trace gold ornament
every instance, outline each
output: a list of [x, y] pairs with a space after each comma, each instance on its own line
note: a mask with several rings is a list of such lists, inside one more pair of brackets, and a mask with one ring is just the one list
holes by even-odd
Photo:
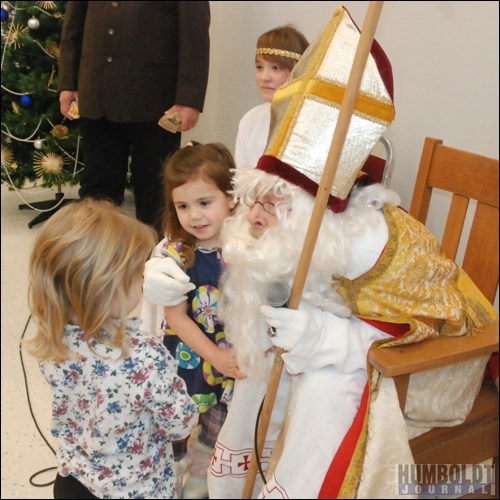
[[15, 114], [19, 114], [19, 107], [16, 102], [12, 101], [12, 107], [13, 111]]
[[61, 173], [64, 167], [65, 159], [59, 155], [50, 152], [46, 154], [34, 152], [33, 168], [39, 178], [44, 174], [54, 174], [56, 175]]
[[59, 45], [57, 43], [53, 42], [46, 48], [47, 52], [54, 57], [54, 58], [59, 59], [60, 51]]
[[53, 1], [38, 1], [37, 4], [40, 8], [47, 11], [54, 10], [56, 7], [56, 3]]
[[59, 124], [60, 125], [55, 125], [51, 131], [51, 135], [58, 139], [59, 139], [63, 140], [68, 138], [69, 136], [69, 129], [65, 125]]
[[49, 80], [47, 86], [47, 87], [50, 91], [50, 88], [53, 82], [55, 74], [55, 69], [53, 65], [52, 68], [51, 72], [49, 76]]
[[9, 167], [12, 163], [14, 159], [14, 156], [13, 152], [9, 147], [2, 145], [1, 148], [1, 166], [4, 167]]
[[21, 41], [19, 40], [19, 36], [28, 32], [29, 30], [27, 26], [23, 28], [20, 24], [16, 24], [18, 25], [13, 25], [5, 32], [4, 37], [5, 43], [8, 45], [12, 45], [16, 49], [20, 48], [22, 45]]
[[18, 164], [16, 162], [12, 162], [14, 163], [11, 163], [9, 167], [10, 169], [10, 170], [14, 171], [18, 169]]

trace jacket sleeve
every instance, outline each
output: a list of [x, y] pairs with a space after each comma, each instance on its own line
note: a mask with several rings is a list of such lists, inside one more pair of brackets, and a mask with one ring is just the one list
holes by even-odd
[[66, 90], [78, 90], [78, 72], [80, 61], [83, 37], [83, 34], [88, 2], [84, 1], [68, 1], [66, 6], [61, 36], [59, 61], [58, 70], [58, 87], [59, 91]]
[[179, 1], [178, 5], [179, 27], [179, 62], [177, 86], [175, 104], [191, 107], [203, 111], [204, 103], [208, 81], [210, 53], [209, 27], [210, 23], [210, 9], [208, 1]]

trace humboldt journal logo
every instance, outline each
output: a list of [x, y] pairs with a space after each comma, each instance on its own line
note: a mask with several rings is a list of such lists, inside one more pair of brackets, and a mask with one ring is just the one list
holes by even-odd
[[396, 496], [415, 495], [422, 497], [428, 496], [434, 498], [456, 497], [475, 493], [495, 495], [495, 472], [494, 465], [490, 464], [398, 464], [395, 468], [396, 481], [395, 490]]

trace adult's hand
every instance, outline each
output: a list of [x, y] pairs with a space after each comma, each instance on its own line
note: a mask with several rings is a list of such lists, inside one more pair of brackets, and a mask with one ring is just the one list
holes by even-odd
[[179, 105], [175, 105], [164, 113], [173, 113], [178, 112], [181, 116], [181, 123], [179, 131], [184, 132], [191, 130], [197, 123], [199, 118], [200, 113], [197, 109], [186, 106]]
[[310, 339], [314, 342], [321, 332], [310, 311], [302, 306], [302, 309], [289, 309], [285, 307], [279, 308], [261, 304], [260, 309], [265, 318], [266, 323], [268, 324], [271, 341], [274, 345], [287, 351], [291, 351], [305, 339]]
[[195, 288], [195, 284], [191, 283], [189, 278], [171, 257], [154, 257], [147, 262], [145, 267], [143, 291], [145, 301], [151, 304], [161, 306], [175, 306], [188, 299], [185, 295]]
[[60, 109], [61, 114], [67, 118], [67, 119], [72, 120], [75, 118], [73, 114], [70, 113], [71, 105], [74, 101], [78, 106], [78, 91], [63, 90], [59, 95]]

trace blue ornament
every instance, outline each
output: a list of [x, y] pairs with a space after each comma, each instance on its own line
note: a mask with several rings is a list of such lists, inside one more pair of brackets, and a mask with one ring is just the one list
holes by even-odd
[[23, 108], [30, 108], [33, 104], [33, 99], [31, 95], [23, 95], [20, 99], [20, 103]]
[[8, 12], [5, 8], [1, 8], [0, 10], [1, 20], [3, 22], [7, 20], [9, 16]]

